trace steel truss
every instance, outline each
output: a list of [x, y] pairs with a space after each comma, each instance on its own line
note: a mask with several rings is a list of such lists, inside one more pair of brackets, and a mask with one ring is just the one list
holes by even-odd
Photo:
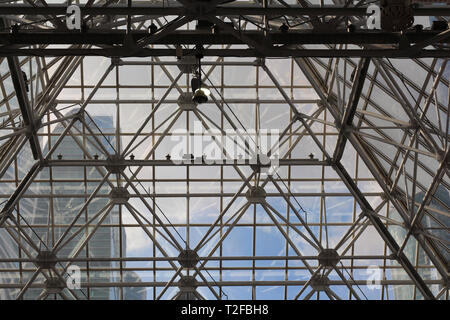
[[[366, 16], [366, 6], [315, 6], [303, 1], [293, 6], [267, 1], [244, 4], [180, 0], [165, 8], [158, 2], [134, 4], [121, 1], [90, 1], [80, 7], [86, 24], [83, 33], [64, 31], [65, 6], [41, 4], [0, 4], [3, 27], [0, 34], [0, 239], [6, 248], [0, 251], [0, 298], [33, 299], [64, 299], [127, 298], [130, 292], [151, 299], [182, 298], [185, 291], [200, 299], [449, 299], [449, 196], [449, 101], [448, 30], [409, 30], [401, 34], [365, 30], [347, 31], [348, 25], [363, 26]], [[235, 158], [218, 135], [208, 139], [228, 162], [211, 164], [199, 153], [177, 164], [169, 155], [183, 128], [193, 137], [196, 123], [206, 132], [232, 132], [241, 137], [254, 127], [256, 138], [236, 143], [248, 159]], [[184, 105], [180, 99], [191, 91], [190, 80], [199, 44], [203, 45], [203, 81], [212, 92], [205, 105]], [[266, 166], [253, 160], [267, 129], [278, 130], [279, 171], [265, 175]], [[450, 7], [433, 5], [413, 9], [416, 17], [438, 16], [449, 19]], [[81, 290], [66, 286], [73, 264], [81, 267]], [[209, 21], [216, 29], [195, 29], [195, 20]], [[371, 285], [370, 271], [381, 271], [375, 290]], [[285, 22], [292, 26], [286, 33], [278, 29]], [[154, 33], [147, 32], [152, 23], [158, 27]], [[278, 152], [274, 149], [263, 152], [269, 157]]]

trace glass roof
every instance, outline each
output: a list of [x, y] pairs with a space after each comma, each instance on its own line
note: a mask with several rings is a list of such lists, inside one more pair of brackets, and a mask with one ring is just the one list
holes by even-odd
[[[201, 60], [201, 83], [211, 91], [207, 103], [192, 103], [192, 81], [197, 62], [187, 57], [165, 56], [111, 58], [102, 56], [36, 56], [0, 57], [0, 299], [379, 299], [448, 299], [450, 201], [449, 156], [449, 92], [450, 66], [445, 58], [329, 57], [238, 57], [205, 55]], [[265, 22], [271, 31], [288, 22], [294, 30], [311, 30], [315, 24], [305, 16], [278, 16], [264, 22], [260, 16], [247, 15], [239, 19], [224, 18], [245, 30], [258, 30]], [[176, 15], [134, 16], [131, 31], [147, 30], [153, 22], [159, 27], [178, 20]], [[99, 17], [91, 20], [91, 30], [126, 30], [127, 16]], [[52, 21], [40, 21], [41, 16], [16, 15], [11, 21], [32, 23], [32, 30], [54, 28]], [[271, 6], [343, 5], [344, 1], [291, 1], [268, 1]], [[50, 280], [65, 281], [75, 276], [73, 265], [81, 271], [81, 288], [56, 287]], [[183, 7], [184, 1], [132, 1], [144, 5]], [[418, 17], [416, 22], [429, 30], [433, 21], [449, 17]], [[204, 49], [240, 49], [248, 47], [242, 44], [208, 45]], [[330, 44], [301, 44], [296, 49], [333, 49]], [[260, 1], [228, 1], [227, 5], [260, 6]], [[196, 30], [196, 20], [181, 25], [177, 31]], [[99, 5], [126, 4], [122, 1], [95, 1]], [[152, 44], [151, 48], [174, 49], [174, 45]], [[270, 166], [261, 164], [257, 155], [270, 158]], [[18, 69], [26, 74], [24, 80], [15, 83]], [[63, 44], [50, 44], [47, 48], [76, 48]], [[183, 52], [196, 50], [195, 45], [184, 45]], [[29, 107], [27, 117], [21, 106], [23, 100]], [[342, 45], [346, 49], [363, 47], [355, 44]], [[66, 2], [46, 0], [47, 4], [62, 4]], [[77, 1], [80, 6], [94, 1]]]

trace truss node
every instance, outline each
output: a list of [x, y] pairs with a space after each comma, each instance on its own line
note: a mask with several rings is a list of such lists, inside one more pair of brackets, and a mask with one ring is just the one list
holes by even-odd
[[310, 286], [316, 291], [323, 291], [329, 288], [329, 280], [327, 276], [319, 274], [314, 274], [316, 275], [313, 275], [310, 282]]
[[308, 116], [308, 115], [305, 114], [300, 112], [296, 112], [293, 118], [296, 121], [300, 121], [300, 122]]
[[261, 173], [261, 168], [270, 168], [271, 166], [270, 160], [267, 156], [262, 154], [258, 154], [257, 157], [256, 162], [253, 158], [250, 162], [250, 166], [252, 170], [259, 173], [260, 171]]
[[335, 249], [323, 249], [318, 255], [318, 260], [320, 264], [326, 267], [331, 267], [336, 266], [340, 259], [339, 255]]
[[62, 292], [66, 286], [66, 285], [63, 280], [58, 277], [52, 277], [44, 281], [45, 287], [45, 288], [49, 294], [58, 294]]
[[111, 63], [115, 66], [119, 66], [123, 65], [123, 60], [118, 57], [112, 57], [111, 59]]
[[7, 218], [13, 215], [12, 214], [12, 213], [14, 209], [13, 207], [9, 207], [9, 208], [4, 207], [4, 209], [3, 207], [1, 212], [0, 210], [0, 220], [3, 217]]
[[450, 152], [447, 156], [446, 153], [446, 152], [442, 150], [438, 150], [437, 152], [437, 156], [436, 157], [439, 162], [443, 162], [446, 161], [447, 163], [447, 167], [450, 161]]
[[249, 203], [263, 203], [265, 202], [266, 194], [265, 190], [262, 187], [258, 186], [252, 186], [246, 193], [246, 197]]
[[182, 292], [194, 292], [196, 289], [198, 285], [197, 280], [192, 276], [181, 276], [179, 283], [178, 281], [178, 286]]
[[413, 129], [418, 129], [419, 127], [419, 123], [416, 119], [412, 119], [408, 122], [410, 123], [410, 128]]
[[36, 261], [37, 265], [43, 269], [49, 269], [55, 266], [57, 261], [57, 257], [56, 256], [53, 252], [46, 250], [41, 250], [36, 257]]
[[126, 167], [125, 160], [122, 156], [116, 155], [109, 155], [107, 159], [107, 164], [105, 167], [110, 173], [114, 174], [118, 174], [122, 173], [125, 169]]
[[181, 110], [188, 111], [192, 111], [195, 109], [196, 105], [196, 103], [191, 99], [193, 99], [193, 95], [191, 92], [187, 92], [181, 94], [177, 101], [177, 103], [179, 106]]
[[73, 116], [74, 121], [82, 121], [85, 117], [84, 113], [85, 113], [84, 109], [79, 109], [79, 110], [75, 112], [74, 117]]
[[256, 58], [253, 64], [256, 66], [261, 67], [265, 65], [265, 58], [259, 58], [261, 57], [257, 58]]
[[178, 261], [182, 267], [187, 268], [193, 268], [198, 263], [199, 259], [199, 257], [196, 251], [189, 249], [185, 250], [182, 250], [179, 255], [178, 257]]
[[336, 159], [332, 158], [330, 158], [329, 163], [329, 164], [333, 169], [333, 170], [337, 172], [338, 168], [337, 163], [338, 165], [338, 161]]
[[359, 216], [359, 219], [361, 219], [365, 217], [367, 217], [367, 213], [364, 211], [363, 211], [359, 214], [358, 218]]
[[32, 121], [33, 119], [33, 121], [28, 128], [28, 131], [26, 132], [26, 136], [29, 137], [33, 135], [40, 127], [42, 123], [42, 122], [38, 114], [39, 113], [33, 112]]
[[408, 225], [408, 227], [411, 231], [411, 234], [417, 237], [424, 232], [419, 228], [417, 227], [419, 226], [412, 225]]
[[180, 280], [178, 283], [179, 292], [175, 295], [174, 300], [198, 300], [198, 295], [199, 295], [196, 290], [198, 283], [194, 276], [181, 276]]
[[360, 214], [362, 215], [369, 218], [369, 217], [373, 216], [377, 216], [376, 212], [375, 212], [372, 210], [365, 210]]
[[398, 199], [400, 199], [404, 196], [396, 189], [395, 189], [391, 191], [390, 194], [391, 198]]
[[122, 187], [113, 187], [109, 195], [110, 198], [113, 203], [118, 204], [126, 204], [130, 198], [130, 194], [126, 188]]

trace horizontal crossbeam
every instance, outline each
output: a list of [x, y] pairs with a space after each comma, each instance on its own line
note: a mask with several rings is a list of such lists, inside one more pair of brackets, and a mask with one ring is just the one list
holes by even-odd
[[[225, 163], [218, 163], [213, 159], [206, 159], [209, 163], [204, 163], [199, 159], [195, 160], [174, 160], [183, 163], [179, 164], [171, 160], [124, 160], [114, 165], [139, 166], [177, 166], [181, 165], [186, 166], [186, 165], [193, 166], [226, 166], [247, 165], [251, 165], [255, 162], [250, 160], [246, 160], [222, 161]], [[42, 165], [51, 167], [62, 166], [103, 166], [112, 165], [106, 160], [48, 160]], [[330, 165], [327, 161], [323, 161], [312, 159], [280, 159], [278, 161], [280, 166], [293, 165], [297, 166], [302, 165], [307, 166]]]
[[[203, 56], [226, 57], [292, 57], [296, 58], [307, 57], [316, 57], [329, 58], [346, 57], [399, 58], [447, 58], [450, 53], [449, 49], [424, 50], [417, 52], [413, 52], [408, 50], [390, 49], [283, 49], [275, 48], [262, 53], [254, 49], [207, 49], [203, 50]], [[174, 57], [177, 53], [175, 49], [153, 49], [145, 48], [137, 51], [123, 47], [100, 49], [75, 49], [71, 48], [63, 49], [22, 49], [6, 48], [0, 47], [0, 56], [40, 56], [45, 57], [68, 56], [94, 56], [117, 57], [160, 57], [167, 56]]]
[[[421, 32], [410, 31], [404, 32], [403, 38], [399, 33], [378, 31], [360, 30], [353, 32], [340, 31], [324, 33], [307, 30], [291, 31], [287, 33], [277, 32], [270, 32], [270, 44], [275, 45], [333, 44], [353, 44], [357, 45], [380, 44], [396, 44], [406, 40], [411, 44], [419, 43], [431, 40], [438, 35], [440, 31], [425, 30]], [[25, 30], [13, 34], [6, 32], [0, 33], [0, 44], [17, 45], [58, 44], [120, 45], [124, 43], [125, 30], [92, 30], [85, 33], [53, 31]], [[245, 44], [231, 33], [223, 32], [216, 34], [191, 30], [173, 32], [157, 40], [153, 44], [193, 45], [200, 44]], [[242, 36], [249, 38], [260, 43], [269, 42], [262, 32], [254, 31], [241, 31]], [[131, 36], [136, 43], [149, 36], [147, 31], [133, 31]], [[450, 37], [437, 40], [436, 43], [450, 44]]]
[[[258, 6], [229, 5], [212, 8], [206, 13], [211, 15], [222, 16], [257, 15], [282, 15], [297, 16], [301, 15], [308, 16], [367, 16], [367, 8], [364, 6], [359, 7], [319, 6], [313, 6], [305, 7], [294, 5], [289, 7], [273, 6], [265, 8]], [[166, 7], [151, 5], [141, 5], [133, 4], [132, 7], [121, 5], [111, 5], [107, 7], [99, 6], [92, 6], [88, 7], [80, 6], [82, 15], [149, 15], [153, 16], [172, 15], [182, 15], [188, 13], [193, 15], [204, 16], [206, 12], [201, 12], [201, 5], [188, 8], [182, 6]], [[27, 5], [0, 5], [0, 11], [2, 15], [66, 15], [67, 5], [50, 5], [43, 7], [38, 7]], [[414, 16], [446, 16], [450, 15], [450, 6], [437, 7], [435, 6], [425, 6], [413, 9]]]

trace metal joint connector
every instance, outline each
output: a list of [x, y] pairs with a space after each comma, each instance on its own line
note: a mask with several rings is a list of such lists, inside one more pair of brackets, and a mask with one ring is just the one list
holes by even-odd
[[111, 64], [115, 66], [119, 66], [123, 65], [123, 63], [122, 59], [121, 59], [118, 57], [111, 57]]

